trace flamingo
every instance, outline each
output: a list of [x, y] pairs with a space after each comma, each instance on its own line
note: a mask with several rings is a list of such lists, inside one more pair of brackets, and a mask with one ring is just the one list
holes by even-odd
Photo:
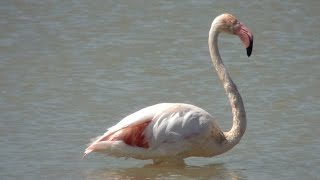
[[184, 162], [184, 159], [190, 157], [212, 157], [223, 153], [229, 150], [239, 143], [246, 129], [246, 115], [244, 105], [236, 86], [232, 80], [225, 67], [220, 56], [217, 43], [219, 34], [224, 33], [238, 36], [246, 49], [248, 58], [251, 54], [253, 45], [253, 36], [249, 29], [232, 15], [227, 13], [217, 16], [213, 21], [209, 33], [208, 43], [211, 59], [217, 73], [221, 81], [229, 99], [232, 110], [233, 118], [233, 123], [232, 127], [229, 131], [225, 132], [221, 130], [213, 117], [206, 111], [196, 106], [190, 104], [176, 103], [161, 103], [147, 107], [127, 116], [115, 125], [111, 127], [101, 136], [96, 138], [85, 150], [83, 158], [91, 152], [99, 152], [111, 156], [118, 157], [133, 158], [143, 160], [151, 159], [156, 164], [167, 162]]

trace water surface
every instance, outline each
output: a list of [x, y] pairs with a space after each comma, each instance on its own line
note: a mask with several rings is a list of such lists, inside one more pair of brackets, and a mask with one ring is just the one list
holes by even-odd
[[[289, 0], [278, 2], [265, 0], [253, 2], [247, 1], [201, 1], [187, 0], [182, 2], [160, 1], [58, 1], [45, 1], [30, 0], [26, 1], [0, 1], [0, 30], [0, 179], [156, 179], [317, 179], [320, 175], [320, 125], [319, 121], [320, 113], [320, 70], [320, 35], [320, 1], [312, 0], [301, 1]], [[116, 159], [95, 154], [90, 155], [86, 160], [81, 160], [83, 151], [90, 139], [104, 132], [106, 128], [114, 124], [128, 114], [146, 106], [161, 102], [177, 102], [190, 103], [202, 107], [215, 116], [222, 129], [227, 130], [231, 127], [231, 114], [229, 105], [222, 87], [210, 63], [207, 42], [208, 31], [213, 18], [224, 12], [229, 12], [235, 15], [254, 32], [255, 39], [252, 57], [248, 58], [238, 38], [225, 35], [221, 36], [219, 44], [222, 57], [241, 93], [245, 104], [248, 122], [247, 130], [240, 144], [226, 154], [212, 158], [188, 158], [186, 167], [159, 167], [149, 166], [150, 161]]]

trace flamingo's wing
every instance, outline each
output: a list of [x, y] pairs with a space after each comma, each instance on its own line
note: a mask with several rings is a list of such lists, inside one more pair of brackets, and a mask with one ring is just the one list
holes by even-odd
[[[153, 156], [163, 156], [179, 154], [180, 152], [192, 149], [193, 147], [197, 147], [205, 142], [210, 135], [212, 129], [218, 128], [210, 115], [205, 111], [195, 106], [186, 104], [167, 104], [159, 104], [145, 108], [130, 115], [121, 120], [118, 124], [109, 128], [107, 132], [91, 144], [85, 151], [85, 155], [93, 151], [109, 151], [109, 153], [119, 157], [122, 156], [142, 158]], [[220, 128], [214, 131], [220, 133]], [[148, 150], [147, 152], [142, 149]], [[110, 153], [111, 150], [114, 153]]]
[[106, 133], [110, 132], [114, 132], [127, 127], [137, 125], [151, 120], [158, 114], [162, 112], [163, 112], [163, 110], [167, 109], [173, 106], [173, 104], [169, 103], [161, 103], [163, 104], [158, 104], [151, 106], [149, 106], [138, 111], [129, 115], [124, 118], [119, 122], [115, 125], [109, 128], [108, 128]]
[[100, 144], [104, 146], [102, 142], [104, 142], [107, 140], [116, 140], [120, 139], [130, 144], [139, 146], [146, 147], [145, 142], [136, 138], [141, 138], [144, 132], [145, 127], [152, 121], [156, 115], [164, 110], [169, 108], [174, 105], [170, 103], [161, 103], [163, 104], [158, 104], [144, 108], [134, 113], [129, 115], [123, 119], [115, 125], [107, 129], [107, 131], [101, 136], [94, 138], [89, 146], [85, 151], [85, 155], [95, 150], [99, 149]]
[[152, 148], [160, 148], [166, 146], [172, 150], [172, 148], [184, 148], [192, 146], [198, 146], [205, 143], [209, 138], [222, 138], [223, 134], [211, 115], [204, 110], [198, 107], [192, 105], [186, 104], [177, 104], [166, 109], [161, 112], [154, 117], [154, 121], [151, 122], [150, 126], [147, 127], [146, 131], [146, 135]]

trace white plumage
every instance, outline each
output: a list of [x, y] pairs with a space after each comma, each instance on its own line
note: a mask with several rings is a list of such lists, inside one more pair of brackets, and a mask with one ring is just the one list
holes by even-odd
[[[217, 137], [213, 134], [219, 134], [222, 140], [223, 134], [209, 113], [200, 108], [187, 104], [163, 103], [144, 108], [124, 118], [117, 124], [109, 128], [105, 134], [94, 141], [90, 147], [86, 150], [86, 154], [90, 153], [93, 148], [99, 149], [100, 145], [103, 148], [101, 152], [118, 157], [131, 157], [139, 159], [170, 159], [183, 158], [191, 156], [197, 156], [206, 154], [206, 156], [212, 156], [213, 154], [219, 152], [209, 152], [205, 149], [202, 148], [204, 144], [208, 144], [211, 139]], [[105, 142], [100, 140], [122, 129], [128, 128], [145, 123], [145, 122], [149, 122], [143, 133], [144, 139], [148, 141], [148, 148], [128, 145], [120, 141]], [[140, 141], [141, 139], [136, 140]]]

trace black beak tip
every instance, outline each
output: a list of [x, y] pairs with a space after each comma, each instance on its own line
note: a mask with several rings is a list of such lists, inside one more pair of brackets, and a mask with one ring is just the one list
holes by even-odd
[[247, 56], [250, 57], [252, 52], [252, 46], [248, 46], [250, 47], [246, 48], [247, 52]]
[[249, 45], [247, 49], [246, 47], [247, 52], [247, 56], [250, 57], [252, 52], [253, 46], [253, 36], [251, 40], [250, 38], [250, 45]]

